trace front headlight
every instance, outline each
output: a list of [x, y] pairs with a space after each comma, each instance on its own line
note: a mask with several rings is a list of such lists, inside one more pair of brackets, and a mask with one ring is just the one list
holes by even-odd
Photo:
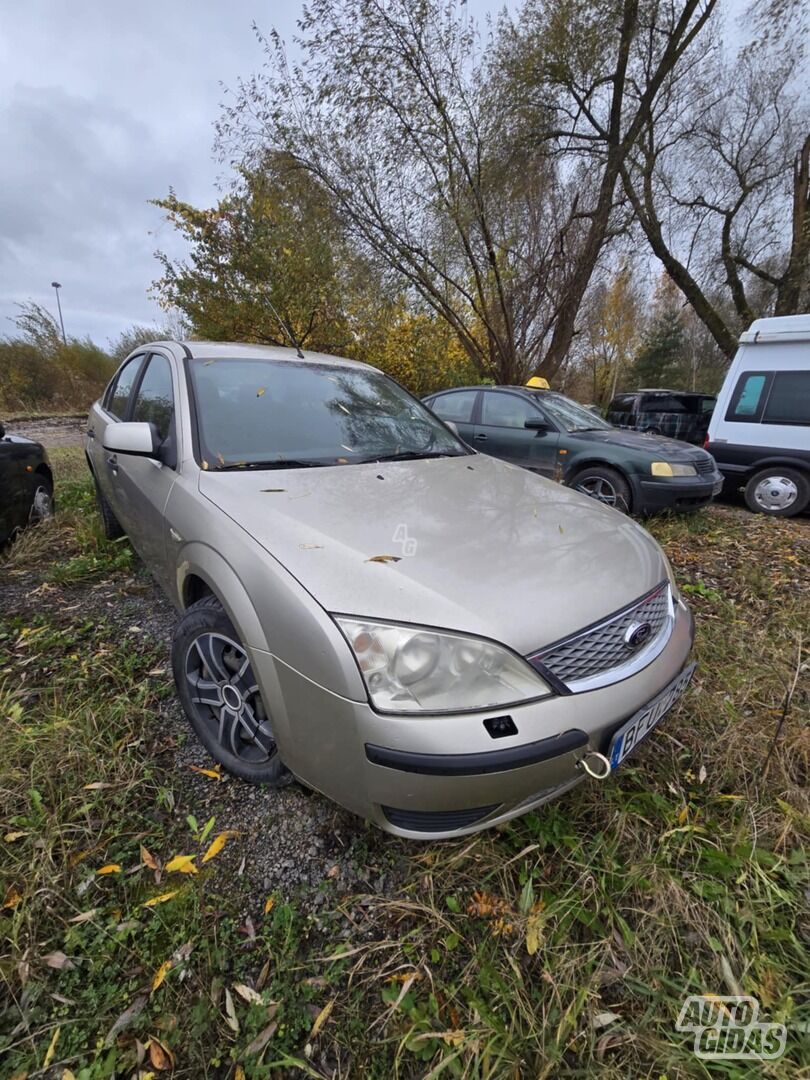
[[653, 476], [665, 477], [688, 476], [693, 476], [697, 475], [697, 471], [694, 465], [688, 464], [682, 464], [666, 462], [651, 462], [651, 472]]
[[528, 663], [498, 645], [478, 638], [420, 627], [366, 621], [361, 619], [333, 616], [347, 639], [357, 661], [373, 705], [381, 711], [401, 713], [436, 712], [457, 712], [503, 706], [548, 695], [551, 689]]

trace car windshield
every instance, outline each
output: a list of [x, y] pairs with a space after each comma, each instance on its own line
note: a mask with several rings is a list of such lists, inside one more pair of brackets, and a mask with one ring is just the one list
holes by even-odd
[[538, 393], [538, 402], [549, 415], [555, 421], [567, 432], [595, 430], [612, 430], [613, 426], [594, 413], [559, 393]]
[[307, 467], [322, 465], [344, 465], [371, 461], [463, 455], [471, 452], [417, 400], [377, 370], [328, 364], [260, 358], [236, 359], [195, 359], [188, 361], [195, 393], [202, 468], [215, 469]]

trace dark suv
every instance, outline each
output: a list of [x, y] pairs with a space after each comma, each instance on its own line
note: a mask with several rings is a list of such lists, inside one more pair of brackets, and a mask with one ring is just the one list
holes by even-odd
[[562, 482], [605, 503], [630, 512], [646, 514], [665, 509], [691, 510], [707, 505], [724, 483], [711, 455], [694, 446], [663, 437], [618, 430], [586, 408], [557, 392], [517, 387], [466, 387], [433, 394], [423, 400], [444, 421], [453, 423], [463, 439], [475, 449], [532, 470]]
[[606, 414], [609, 422], [617, 427], [666, 436], [702, 446], [716, 401], [715, 396], [700, 393], [659, 389], [644, 389], [620, 395], [610, 403]]

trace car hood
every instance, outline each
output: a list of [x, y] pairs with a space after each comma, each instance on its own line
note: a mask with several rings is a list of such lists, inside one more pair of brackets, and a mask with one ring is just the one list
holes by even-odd
[[635, 600], [664, 579], [667, 570], [660, 549], [647, 532], [629, 518], [582, 495], [518, 467], [479, 454], [450, 458], [279, 471], [200, 473], [200, 491], [271, 553], [329, 611], [459, 630], [494, 638], [525, 654], [600, 619]]
[[616, 428], [612, 430], [590, 430], [586, 432], [571, 433], [570, 437], [584, 442], [606, 444], [630, 450], [643, 452], [651, 458], [666, 460], [677, 460], [694, 459], [699, 448], [686, 442], [659, 435], [655, 435]]

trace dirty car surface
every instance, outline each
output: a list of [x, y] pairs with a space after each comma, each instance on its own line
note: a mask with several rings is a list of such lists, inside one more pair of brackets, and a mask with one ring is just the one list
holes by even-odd
[[451, 836], [479, 829], [537, 806], [591, 775], [607, 775], [657, 724], [688, 683], [692, 622], [657, 543], [630, 518], [531, 472], [473, 452], [419, 402], [373, 367], [337, 358], [255, 346], [163, 342], [144, 347], [126, 360], [90, 416], [86, 449], [107, 530], [125, 531], [181, 614], [174, 638], [173, 665], [179, 695], [196, 734], [216, 759], [243, 779], [280, 785], [292, 775], [389, 831], [410, 836]]

